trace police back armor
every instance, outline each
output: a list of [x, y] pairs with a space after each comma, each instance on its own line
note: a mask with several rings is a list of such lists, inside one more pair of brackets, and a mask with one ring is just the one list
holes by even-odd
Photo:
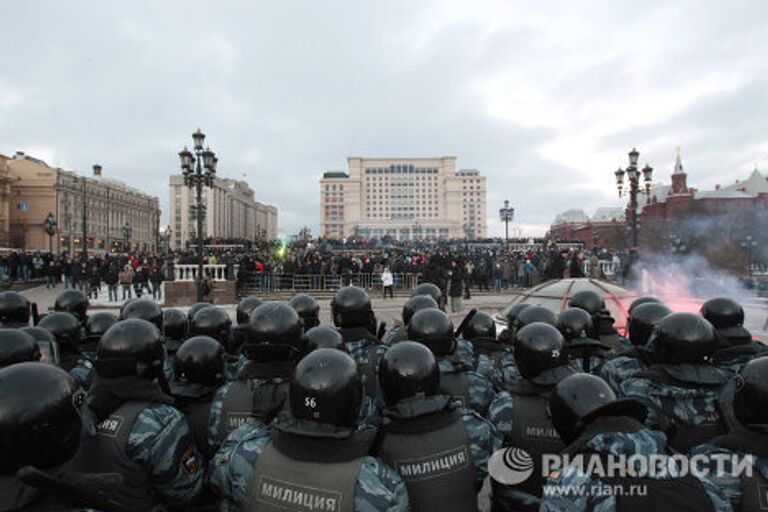
[[[468, 512], [477, 511], [476, 481], [475, 468], [469, 444], [468, 434], [459, 409], [451, 406], [423, 416], [412, 418], [394, 418], [382, 428], [382, 436], [378, 454], [380, 458], [397, 472], [406, 483], [411, 509], [415, 512], [442, 511], [449, 512]], [[448, 397], [434, 397], [444, 400]]]
[[78, 451], [71, 463], [71, 467], [81, 469], [90, 473], [116, 473], [122, 476], [123, 484], [112, 489], [113, 498], [123, 506], [126, 511], [144, 512], [161, 507], [161, 502], [154, 489], [153, 483], [144, 467], [129, 458], [126, 452], [129, 438], [135, 422], [142, 411], [151, 404], [147, 402], [135, 401], [128, 401], [121, 406], [97, 425], [95, 435], [86, 437], [82, 440]]

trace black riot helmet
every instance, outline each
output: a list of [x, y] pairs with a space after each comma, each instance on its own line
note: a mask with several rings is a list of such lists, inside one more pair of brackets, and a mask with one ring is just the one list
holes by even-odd
[[363, 289], [355, 286], [346, 286], [337, 291], [331, 303], [331, 307], [334, 325], [341, 328], [366, 327], [374, 334], [376, 330], [375, 322], [376, 323], [369, 296]]
[[712, 324], [715, 329], [725, 329], [735, 327], [741, 327], [744, 322], [744, 310], [739, 304], [732, 300], [724, 297], [709, 299], [701, 307], [700, 311], [702, 316]]
[[236, 309], [236, 320], [238, 325], [243, 325], [247, 324], [251, 314], [256, 308], [263, 304], [263, 301], [259, 298], [255, 296], [250, 296], [242, 299], [239, 302]]
[[174, 308], [168, 308], [163, 310], [163, 333], [166, 339], [169, 339], [179, 341], [186, 339], [188, 332], [188, 323], [186, 315], [181, 310]]
[[195, 314], [190, 323], [189, 332], [190, 336], [208, 336], [213, 338], [220, 342], [224, 347], [228, 347], [231, 331], [231, 320], [228, 314], [223, 309], [211, 305], [201, 309]]
[[508, 309], [504, 314], [505, 318], [507, 322], [508, 328], [512, 329], [515, 328], [517, 318], [521, 311], [532, 305], [528, 303], [517, 303]]
[[291, 298], [288, 304], [296, 311], [303, 322], [304, 329], [310, 329], [320, 324], [319, 314], [320, 310], [320, 306], [315, 299], [304, 293], [298, 294]]
[[627, 328], [629, 335], [629, 339], [634, 346], [645, 346], [647, 343], [655, 327], [660, 323], [662, 319], [673, 312], [662, 303], [647, 302], [639, 305], [631, 310], [627, 319]]
[[284, 303], [274, 302], [267, 302], [254, 310], [249, 321], [249, 330], [246, 345], [276, 345], [289, 346], [299, 350], [304, 349], [300, 318], [293, 308]]
[[72, 314], [65, 312], [55, 312], [45, 315], [40, 321], [38, 326], [49, 331], [54, 337], [59, 346], [63, 349], [78, 350], [81, 340], [81, 325], [78, 319]]
[[136, 300], [125, 306], [122, 311], [120, 320], [133, 319], [138, 319], [145, 320], [153, 324], [162, 332], [163, 330], [163, 313], [161, 307], [157, 304], [149, 300]]
[[641, 305], [649, 303], [662, 303], [658, 298], [652, 297], [647, 296], [645, 297], [641, 297], [634, 300], [630, 305], [628, 309], [628, 313], [632, 313], [635, 308]]
[[86, 320], [89, 303], [88, 297], [80, 290], [71, 289], [63, 292], [56, 298], [54, 305], [54, 311], [67, 312], [73, 314], [80, 322], [84, 323]]
[[20, 331], [24, 332], [30, 335], [35, 341], [49, 343], [55, 343], [56, 340], [52, 333], [48, 330], [38, 326], [28, 326], [20, 329]]
[[589, 419], [602, 415], [611, 416], [630, 416], [643, 423], [647, 414], [647, 409], [641, 404], [633, 400], [623, 399], [619, 400], [609, 385], [599, 377], [586, 373], [576, 373], [565, 378], [556, 385], [549, 399], [549, 411], [553, 425], [561, 438], [566, 444], [573, 442], [583, 430]]
[[319, 325], [306, 331], [304, 335], [307, 353], [322, 348], [334, 348], [346, 352], [347, 350], [341, 334], [339, 331], [332, 327], [324, 325]]
[[714, 328], [708, 321], [697, 315], [689, 313], [672, 313], [661, 320], [650, 339], [655, 362], [665, 364], [690, 363], [702, 363], [715, 352], [717, 344]]
[[745, 426], [758, 427], [762, 430], [768, 429], [768, 357], [760, 357], [750, 361], [743, 366], [736, 378], [736, 389], [733, 400], [734, 413], [738, 421]]
[[423, 283], [414, 288], [411, 294], [411, 298], [420, 295], [427, 295], [433, 298], [433, 299], [439, 307], [442, 303], [443, 300], [443, 296], [442, 292], [438, 286], [432, 283]]
[[434, 356], [430, 350], [422, 344], [410, 341], [403, 341], [394, 345], [383, 354], [378, 366], [378, 379], [386, 405], [393, 405], [403, 399], [415, 396], [420, 392], [425, 396], [431, 396], [439, 393], [440, 377], [439, 369]]
[[105, 377], [113, 377], [136, 376], [151, 380], [162, 375], [162, 367], [164, 356], [160, 331], [154, 324], [142, 319], [129, 319], [120, 321], [108, 329], [99, 342], [95, 366], [98, 374]]
[[556, 328], [551, 325], [540, 322], [534, 322], [517, 331], [514, 346], [515, 359], [519, 372], [523, 378], [530, 378], [535, 377], [547, 370], [564, 365], [566, 360], [563, 353], [564, 337]]
[[0, 475], [12, 475], [23, 466], [30, 465], [43, 469], [61, 465], [73, 457], [79, 445], [82, 423], [79, 409], [83, 404], [85, 395], [72, 378], [63, 369], [45, 363], [24, 362], [0, 369], [0, 449], [4, 455], [0, 459]]
[[402, 309], [402, 320], [404, 325], [407, 325], [414, 314], [419, 310], [432, 308], [439, 309], [438, 303], [429, 295], [417, 295], [410, 298], [404, 305]]
[[600, 295], [591, 290], [583, 290], [575, 293], [571, 298], [569, 302], [569, 307], [582, 309], [586, 311], [591, 315], [596, 315], [602, 312], [605, 307], [604, 301]]
[[518, 314], [515, 320], [514, 326], [517, 331], [530, 324], [538, 322], [546, 323], [552, 326], [557, 326], [557, 317], [555, 313], [543, 306], [534, 305], [521, 310]]
[[30, 302], [23, 296], [17, 292], [9, 291], [0, 293], [0, 325], [8, 327], [16, 327], [28, 325], [30, 317]]
[[188, 311], [187, 314], [188, 321], [191, 322], [197, 312], [206, 307], [212, 306], [207, 302], [198, 302], [191, 306]]
[[117, 317], [111, 313], [102, 311], [90, 315], [87, 320], [85, 326], [85, 336], [88, 341], [97, 342], [106, 331], [114, 324], [118, 321]]
[[318, 349], [305, 356], [297, 365], [290, 385], [289, 402], [293, 418], [344, 427], [354, 427], [358, 417], [363, 395], [362, 381], [355, 362], [349, 355], [334, 349]]
[[582, 338], [595, 338], [595, 330], [592, 317], [585, 311], [579, 308], [569, 308], [560, 313], [558, 319], [557, 328], [564, 337], [566, 341]]
[[462, 332], [464, 338], [471, 341], [479, 338], [496, 339], [496, 324], [493, 318], [490, 314], [484, 312], [478, 311], [470, 320]]
[[123, 312], [127, 306], [141, 299], [133, 297], [128, 299], [123, 302], [119, 309], [118, 319], [123, 319]]
[[30, 361], [39, 361], [41, 354], [36, 340], [30, 335], [18, 329], [0, 328], [0, 368], [21, 362]]
[[219, 342], [209, 336], [195, 336], [183, 342], [176, 353], [174, 364], [175, 376], [178, 381], [199, 384], [207, 386], [220, 386], [224, 381], [225, 370], [224, 365], [224, 348]]
[[454, 338], [454, 326], [448, 315], [439, 309], [424, 309], [415, 313], [407, 327], [407, 339], [419, 342], [425, 345], [437, 356], [442, 356], [451, 354], [455, 351], [456, 345]]

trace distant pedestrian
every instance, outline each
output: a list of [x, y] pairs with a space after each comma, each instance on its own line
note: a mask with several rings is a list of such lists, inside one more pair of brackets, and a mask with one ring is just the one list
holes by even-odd
[[130, 265], [126, 265], [120, 275], [119, 281], [122, 288], [122, 300], [130, 299], [132, 295], [133, 272]]
[[390, 296], [393, 300], [393, 289], [394, 279], [389, 267], [385, 267], [383, 272], [381, 278], [383, 289], [383, 297], [385, 300], [388, 292]]

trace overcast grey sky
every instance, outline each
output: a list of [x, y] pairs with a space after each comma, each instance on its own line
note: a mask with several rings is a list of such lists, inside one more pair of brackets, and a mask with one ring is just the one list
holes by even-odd
[[215, 1], [31, 1], [4, 2], [0, 49], [0, 153], [26, 152], [57, 166], [89, 173], [92, 163], [102, 163], [105, 173], [160, 196], [166, 220], [168, 175], [178, 172], [177, 153], [199, 125], [218, 155], [220, 176], [247, 179], [259, 200], [278, 206], [281, 233], [293, 233], [306, 223], [317, 233], [319, 209], [318, 179], [324, 170], [346, 170], [346, 156], [458, 156], [458, 167], [478, 169], [488, 177], [489, 232], [494, 236], [504, 232], [496, 213], [505, 197], [517, 208], [516, 223], [528, 234], [542, 234], [557, 212], [572, 207], [618, 206], [612, 173], [634, 145], [656, 170], [656, 176], [666, 182], [679, 144], [691, 186], [705, 188], [747, 177], [756, 161], [763, 171], [768, 170], [768, 3], [764, 1], [587, 1], [583, 2], [513, 1]]

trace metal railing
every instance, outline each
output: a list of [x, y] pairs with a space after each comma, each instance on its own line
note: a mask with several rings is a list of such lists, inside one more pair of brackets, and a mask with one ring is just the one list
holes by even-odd
[[[254, 274], [247, 284], [255, 287], [261, 291], [333, 291], [350, 284], [367, 289], [382, 289], [381, 273], [322, 274]], [[418, 275], [409, 273], [395, 273], [393, 277], [393, 289], [411, 290], [418, 285]]]

